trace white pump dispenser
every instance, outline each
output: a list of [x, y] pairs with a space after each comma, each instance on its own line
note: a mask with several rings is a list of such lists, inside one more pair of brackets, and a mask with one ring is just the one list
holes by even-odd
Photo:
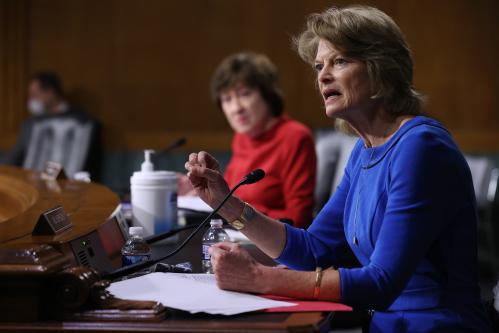
[[153, 150], [147, 149], [145, 150], [144, 151], [144, 161], [141, 165], [141, 171], [144, 172], [149, 172], [154, 171], [154, 166], [152, 162], [151, 161], [151, 154], [155, 153], [155, 151]]
[[160, 170], [154, 170], [154, 165], [151, 160], [151, 156], [155, 150], [146, 149], [144, 152], [144, 160], [141, 166], [141, 170], [134, 173], [130, 180], [131, 184], [131, 195], [133, 219], [133, 226], [138, 226], [143, 227], [145, 237], [168, 231], [177, 226], [177, 177], [176, 172]]

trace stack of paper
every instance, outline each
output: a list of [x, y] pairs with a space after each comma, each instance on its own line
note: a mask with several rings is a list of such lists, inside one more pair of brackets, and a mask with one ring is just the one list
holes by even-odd
[[213, 209], [208, 205], [200, 198], [196, 196], [178, 196], [177, 200], [177, 204], [178, 208], [183, 209], [191, 210], [199, 212], [212, 212]]
[[249, 294], [221, 290], [217, 287], [214, 275], [208, 274], [153, 273], [139, 277], [112, 283], [108, 289], [112, 294], [121, 299], [138, 300], [147, 300], [161, 302], [164, 306], [194, 313], [203, 312], [211, 314], [215, 314], [230, 315], [276, 307], [294, 306], [294, 303], [272, 300]]

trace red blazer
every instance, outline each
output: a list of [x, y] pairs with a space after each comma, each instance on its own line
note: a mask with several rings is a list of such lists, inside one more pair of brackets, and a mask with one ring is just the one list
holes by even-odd
[[281, 116], [278, 122], [269, 130], [257, 138], [252, 138], [243, 134], [235, 134], [232, 144], [232, 156], [225, 173], [225, 178], [230, 187], [236, 185], [246, 174], [255, 169], [260, 168], [266, 172], [266, 177], [257, 183], [239, 188], [236, 192], [236, 196], [249, 203], [264, 214], [276, 219], [291, 219], [295, 226], [306, 228], [312, 221], [313, 198], [316, 175], [316, 165], [315, 144], [309, 129], [299, 122], [290, 119], [286, 116]]

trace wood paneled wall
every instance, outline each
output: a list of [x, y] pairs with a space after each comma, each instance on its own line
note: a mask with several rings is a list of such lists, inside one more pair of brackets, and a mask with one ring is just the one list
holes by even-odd
[[[210, 101], [208, 86], [212, 70], [223, 57], [233, 52], [251, 50], [268, 54], [280, 69], [282, 86], [286, 97], [287, 113], [313, 128], [331, 126], [330, 121], [324, 116], [311, 71], [292, 50], [290, 39], [300, 31], [308, 14], [322, 10], [334, 3], [324, 0], [143, 0], [1, 0], [0, 5], [0, 149], [11, 145], [22, 120], [27, 116], [25, 108], [25, 89], [30, 73], [47, 68], [59, 72], [64, 81], [69, 98], [79, 104], [103, 123], [106, 149], [161, 148], [179, 135], [189, 138], [188, 149], [229, 149], [231, 131], [223, 116]], [[446, 123], [464, 149], [476, 151], [499, 151], [499, 25], [497, 21], [499, 6], [496, 0], [374, 0], [369, 2], [385, 11], [397, 21], [406, 35], [413, 50], [415, 62], [415, 86], [428, 97], [427, 112]], [[344, 5], [348, 1], [336, 1], [334, 5]]]
[[26, 118], [26, 85], [27, 57], [28, 53], [27, 44], [27, 37], [28, 29], [27, 14], [28, 7], [27, 1], [23, 0], [16, 1], [12, 0], [0, 1], [0, 134], [0, 148], [8, 148], [15, 143], [17, 132], [21, 123]]

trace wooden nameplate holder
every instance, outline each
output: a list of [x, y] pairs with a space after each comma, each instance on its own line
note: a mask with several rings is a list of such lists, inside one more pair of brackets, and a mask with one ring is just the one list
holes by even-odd
[[31, 235], [54, 235], [59, 234], [72, 227], [71, 221], [61, 205], [56, 207], [45, 212], [41, 214], [35, 227]]

